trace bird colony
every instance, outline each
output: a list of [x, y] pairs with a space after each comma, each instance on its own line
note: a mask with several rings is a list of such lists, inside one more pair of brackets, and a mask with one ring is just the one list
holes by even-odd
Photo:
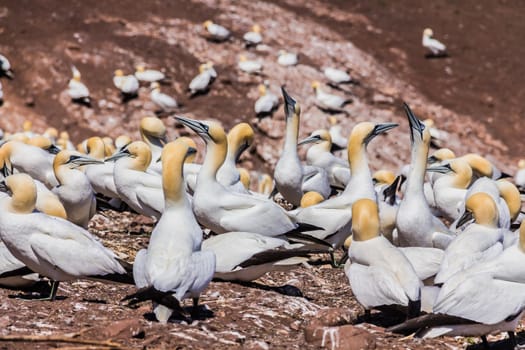
[[[166, 129], [161, 119], [147, 116], [140, 123], [141, 140], [133, 140], [124, 135], [116, 139], [94, 136], [73, 147], [66, 134], [51, 128], [41, 135], [32, 131], [28, 122], [20, 133], [4, 134], [0, 149], [0, 284], [7, 288], [30, 288], [38, 281], [49, 281], [50, 293], [41, 299], [55, 300], [60, 282], [81, 279], [136, 285], [136, 291], [123, 299], [131, 305], [148, 302], [158, 323], [189, 321], [199, 317], [199, 297], [213, 279], [249, 283], [270, 271], [286, 271], [308, 263], [313, 254], [325, 254], [335, 268], [343, 268], [353, 293], [364, 310], [363, 320], [368, 321], [372, 312], [398, 313], [402, 317], [389, 331], [421, 337], [458, 336], [485, 336], [492, 333], [508, 332], [510, 342], [515, 342], [514, 331], [525, 309], [525, 226], [522, 222], [520, 190], [525, 188], [525, 164], [522, 160], [514, 185], [494, 164], [476, 153], [459, 155], [444, 147], [430, 154], [430, 145], [439, 132], [429, 121], [422, 122], [405, 103], [403, 107], [410, 129], [398, 130], [395, 123], [357, 122], [351, 130], [342, 130], [334, 120], [331, 130], [317, 130], [304, 140], [298, 140], [301, 112], [300, 104], [283, 86], [281, 90], [286, 124], [283, 147], [273, 175], [259, 173], [258, 191], [252, 188], [248, 171], [237, 166], [238, 158], [257, 140], [249, 123], [239, 123], [226, 132], [219, 123], [176, 115], [177, 101], [161, 92], [160, 83], [166, 78], [162, 72], [139, 65], [133, 75], [116, 70], [112, 81], [125, 99], [135, 96], [141, 83], [151, 84], [151, 98], [168, 117], [172, 117], [206, 143], [203, 164], [195, 163], [197, 146], [191, 137], [166, 140]], [[86, 229], [97, 210], [132, 211], [156, 219], [147, 247], [137, 252], [134, 262], [124, 262]], [[366, 147], [374, 147], [373, 139], [386, 132], [409, 133], [411, 142], [411, 161], [398, 172], [387, 168], [371, 174]], [[204, 62], [188, 87], [190, 95], [205, 93], [218, 75], [211, 62]], [[311, 83], [320, 108], [332, 112], [342, 112], [349, 99], [324, 92], [320, 82]], [[271, 115], [281, 103], [279, 97], [269, 91], [269, 81], [259, 86], [260, 96], [254, 107], [256, 115]], [[73, 66], [68, 91], [73, 102], [90, 106], [89, 89], [81, 82], [81, 73]], [[209, 40], [220, 42], [230, 39], [229, 30], [208, 20], [203, 26]], [[330, 86], [353, 82], [346, 71], [328, 67], [323, 71]], [[239, 56], [238, 68], [249, 74], [261, 74], [264, 62]], [[444, 55], [445, 46], [432, 38], [432, 30], [425, 29], [422, 43], [434, 55]], [[256, 25], [243, 37], [248, 47], [262, 43], [262, 29]], [[281, 50], [276, 58], [281, 66], [297, 65], [298, 55]], [[1, 56], [1, 68], [7, 79], [15, 78], [8, 60]], [[302, 162], [297, 147], [309, 147]], [[183, 307], [185, 298], [193, 302], [192, 312]]]

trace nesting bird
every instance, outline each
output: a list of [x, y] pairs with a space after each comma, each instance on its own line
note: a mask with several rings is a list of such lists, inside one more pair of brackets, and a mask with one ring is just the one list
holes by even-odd
[[150, 86], [150, 91], [151, 89], [150, 96], [151, 100], [158, 106], [161, 108], [161, 113], [169, 113], [178, 107], [176, 100], [170, 96], [161, 92], [160, 88], [160, 84], [157, 82], [152, 82]]
[[251, 29], [252, 30], [248, 32], [243, 35], [243, 41], [244, 39], [246, 45], [249, 46], [254, 46], [260, 44], [262, 41], [262, 36], [261, 31], [262, 33], [262, 28], [258, 24], [254, 24]]
[[114, 72], [113, 82], [116, 88], [119, 89], [124, 98], [131, 98], [137, 96], [139, 87], [139, 83], [137, 79], [134, 75], [124, 75], [124, 72], [119, 69]]
[[14, 74], [9, 61], [5, 56], [0, 54], [0, 73], [5, 76], [9, 78], [9, 79], [13, 79], [14, 78]]
[[445, 56], [447, 55], [446, 46], [442, 43], [436, 39], [433, 38], [433, 30], [429, 28], [426, 28], [423, 32], [422, 43], [423, 47], [424, 47], [430, 51], [431, 55], [431, 56], [436, 57]]
[[84, 104], [88, 106], [91, 104], [90, 94], [89, 90], [86, 86], [81, 80], [81, 75], [79, 70], [74, 66], [71, 67], [73, 76], [71, 80], [69, 81], [68, 86], [68, 95], [71, 97], [72, 101], [79, 103]]
[[209, 88], [209, 85], [213, 82], [217, 75], [216, 71], [215, 71], [211, 62], [204, 63], [199, 66], [199, 74], [193, 78], [189, 85], [189, 90], [192, 95], [203, 93], [207, 92]]
[[279, 65], [286, 66], [294, 66], [298, 64], [298, 57], [296, 53], [288, 52], [284, 50], [279, 50], [278, 53], [278, 57], [277, 61]]
[[316, 95], [316, 103], [319, 108], [326, 110], [330, 112], [344, 112], [343, 109], [345, 105], [353, 101], [350, 99], [346, 99], [340, 96], [328, 93], [322, 90], [318, 81], [312, 82], [312, 87]]
[[161, 81], [165, 79], [165, 74], [160, 71], [152, 69], [146, 69], [144, 65], [140, 64], [135, 67], [136, 69], [135, 73], [134, 74], [137, 79], [142, 82], [152, 83], [155, 82]]
[[203, 26], [206, 31], [207, 36], [210, 40], [220, 42], [227, 40], [230, 36], [231, 34], [229, 30], [222, 26], [211, 21], [212, 20], [208, 20], [203, 23]]
[[278, 96], [273, 93], [269, 90], [269, 83], [265, 80], [264, 84], [260, 84], [258, 87], [259, 94], [260, 96], [255, 103], [254, 109], [257, 116], [259, 117], [263, 117], [267, 115], [271, 115], [279, 106], [279, 100]]
[[258, 74], [262, 72], [263, 66], [261, 62], [253, 60], [248, 60], [246, 56], [244, 55], [240, 55], [239, 57], [238, 66], [241, 71], [252, 74]]

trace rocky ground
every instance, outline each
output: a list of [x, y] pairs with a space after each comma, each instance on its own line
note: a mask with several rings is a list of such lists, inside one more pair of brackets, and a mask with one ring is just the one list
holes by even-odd
[[[267, 79], [276, 94], [283, 83], [302, 106], [301, 137], [320, 127], [329, 127], [327, 115], [315, 106], [311, 80], [325, 81], [319, 69], [328, 65], [348, 68], [359, 84], [346, 87], [353, 102], [345, 107], [347, 114], [335, 115], [347, 133], [357, 121], [398, 122], [400, 127], [369, 144], [372, 169], [397, 169], [409, 159], [408, 126], [400, 106], [406, 100], [422, 119], [433, 118], [438, 126], [450, 133], [445, 144], [459, 154], [475, 151], [485, 155], [511, 174], [523, 149], [517, 124], [523, 111], [520, 54], [506, 48], [517, 48], [522, 21], [516, 19], [521, 2], [428, 2], [405, 0], [392, 4], [377, 0], [361, 3], [284, 0], [273, 2], [243, 2], [200, 0], [181, 2], [153, 0], [144, 2], [126, 0], [109, 2], [72, 0], [67, 2], [20, 0], [16, 2], [0, 2], [0, 52], [10, 58], [16, 75], [14, 81], [2, 80], [5, 101], [0, 110], [0, 127], [7, 131], [18, 131], [25, 119], [33, 121], [36, 132], [51, 126], [68, 131], [75, 143], [92, 134], [115, 136], [126, 133], [137, 139], [140, 118], [153, 114], [156, 108], [149, 99], [149, 88], [141, 87], [139, 98], [123, 104], [110, 78], [117, 67], [131, 73], [136, 63], [144, 62], [150, 67], [163, 70], [171, 80], [161, 87], [183, 106], [178, 112], [189, 117], [220, 120], [227, 128], [240, 121], [249, 121], [257, 132], [255, 145], [242, 160], [242, 165], [255, 171], [271, 172], [279, 154], [284, 130], [282, 107], [272, 118], [256, 119], [253, 110], [258, 84]], [[152, 321], [147, 305], [132, 310], [118, 301], [134, 288], [83, 281], [63, 284], [58, 294], [66, 298], [52, 303], [5, 298], [20, 292], [1, 290], [0, 338], [32, 336], [115, 342], [115, 348], [200, 348], [244, 346], [250, 348], [316, 348], [324, 341], [311, 335], [319, 323], [330, 326], [353, 322], [360, 311], [341, 269], [332, 269], [321, 255], [312, 264], [289, 273], [274, 273], [256, 282], [263, 286], [291, 285], [300, 289], [305, 297], [289, 297], [273, 291], [227, 283], [212, 283], [202, 299], [209, 316], [192, 324], [170, 324], [164, 327]], [[97, 216], [89, 229], [131, 262], [136, 251], [145, 246], [153, 224], [144, 218], [111, 213]], [[405, 339], [383, 332], [384, 319], [376, 315], [375, 326], [367, 324], [341, 329], [341, 343], [351, 338], [371, 348], [435, 349], [461, 348], [477, 340], [464, 338], [427, 341]], [[190, 99], [185, 90], [201, 62], [214, 61], [219, 75], [208, 94]], [[65, 91], [72, 63], [78, 67], [95, 100], [92, 108], [72, 104]], [[419, 41], [423, 27], [433, 26], [437, 37], [449, 45], [451, 56], [440, 60], [426, 60]], [[207, 41], [203, 36], [201, 23], [209, 18], [232, 29], [233, 39], [220, 44]], [[87, 348], [104, 344], [76, 344], [65, 342], [30, 343], [25, 338], [23, 342], [0, 342], [0, 347], [33, 349], [54, 347]], [[239, 72], [235, 65], [241, 52], [264, 61], [264, 75], [252, 76]], [[264, 28], [265, 45], [246, 50], [240, 38], [256, 22]], [[276, 64], [277, 50], [285, 48], [300, 54], [298, 67], [284, 68]], [[186, 133], [169, 117], [164, 119], [170, 138]], [[335, 333], [324, 333], [325, 346], [332, 347]], [[505, 349], [505, 342], [496, 342], [497, 348]], [[344, 319], [334, 321], [334, 312]]]

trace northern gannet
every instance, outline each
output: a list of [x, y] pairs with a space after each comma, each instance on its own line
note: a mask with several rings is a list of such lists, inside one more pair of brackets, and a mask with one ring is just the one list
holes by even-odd
[[347, 152], [350, 168], [352, 175], [344, 191], [339, 195], [312, 206], [298, 209], [294, 213], [297, 221], [325, 228], [322, 230], [316, 230], [305, 233], [320, 239], [324, 239], [335, 247], [340, 247], [343, 243], [350, 233], [352, 222], [352, 215], [351, 208], [353, 203], [359, 199], [366, 198], [376, 201], [376, 195], [368, 164], [366, 153], [366, 147], [373, 138], [397, 126], [398, 125], [393, 123], [375, 124], [368, 122], [361, 122], [354, 127], [349, 138]]
[[153, 82], [150, 86], [151, 91], [150, 96], [151, 100], [158, 106], [161, 108], [162, 112], [167, 113], [171, 112], [178, 107], [176, 100], [170, 96], [161, 92], [160, 88], [160, 84], [157, 82]]
[[396, 195], [397, 188], [400, 180], [400, 176], [396, 177], [392, 172], [385, 170], [378, 170], [372, 176], [374, 184], [374, 188], [377, 194], [377, 201], [379, 210], [380, 222], [380, 231], [390, 242], [394, 243], [397, 239], [394, 239], [394, 233], [397, 214], [399, 206], [399, 201]]
[[328, 131], [323, 129], [319, 129], [312, 132], [309, 137], [299, 142], [298, 145], [313, 143], [316, 143], [308, 149], [306, 156], [307, 164], [321, 168], [326, 170], [329, 177], [330, 185], [337, 188], [344, 189], [350, 180], [350, 170], [348, 161], [335, 156], [330, 152], [332, 145], [331, 137]]
[[338, 112], [342, 112], [345, 105], [351, 102], [351, 99], [346, 99], [340, 96], [328, 93], [322, 90], [318, 81], [312, 82], [312, 87], [316, 95], [316, 103], [321, 109], [331, 111]]
[[128, 98], [137, 96], [139, 88], [139, 83], [137, 79], [134, 75], [124, 75], [122, 70], [119, 69], [114, 72], [113, 81], [115, 87], [119, 89], [123, 96]]
[[139, 126], [139, 130], [142, 140], [149, 146], [151, 151], [152, 161], [148, 168], [150, 170], [160, 175], [162, 171], [162, 165], [158, 161], [161, 155], [162, 149], [167, 142], [166, 133], [166, 128], [162, 120], [156, 117], [145, 117], [142, 118]]
[[283, 149], [274, 171], [274, 178], [278, 192], [283, 196], [285, 200], [289, 202], [295, 206], [299, 206], [303, 193], [302, 187], [304, 178], [304, 170], [297, 153], [298, 138], [300, 118], [300, 106], [286, 91], [282, 86], [282, 91], [285, 104], [286, 130]]
[[57, 154], [61, 150], [53, 144], [48, 138], [40, 135], [37, 135], [28, 140], [27, 143], [29, 145], [38, 147], [46, 151], [51, 154]]
[[73, 144], [70, 140], [70, 139], [69, 135], [67, 131], [61, 131], [58, 139], [56, 143], [59, 148], [63, 150], [69, 150], [74, 151], [75, 149], [74, 145]]
[[429, 147], [430, 139], [430, 134], [428, 130], [420, 120], [414, 115], [409, 106], [405, 102], [404, 107], [409, 123], [412, 147], [411, 156], [411, 161], [406, 188], [403, 199], [400, 204], [396, 220], [396, 226], [398, 233], [399, 246], [406, 246], [434, 247], [444, 249], [453, 238], [453, 236], [442, 222], [436, 217], [432, 213], [426, 199], [423, 191]]
[[96, 212], [96, 201], [93, 190], [89, 180], [83, 172], [77, 168], [81, 166], [93, 164], [102, 164], [103, 161], [86, 156], [63, 150], [55, 156], [53, 164], [54, 172], [59, 184], [51, 191], [57, 195], [66, 210], [68, 220], [75, 224], [84, 228], [87, 228], [89, 221]]
[[240, 180], [240, 173], [236, 166], [237, 163], [242, 153], [252, 145], [254, 136], [254, 132], [250, 125], [246, 123], [239, 123], [231, 129], [227, 136], [228, 146], [228, 150], [226, 158], [224, 162], [218, 171], [216, 178], [219, 183], [235, 192], [248, 193], [246, 189]]
[[286, 50], [279, 50], [278, 53], [278, 57], [277, 61], [279, 65], [286, 66], [294, 66], [298, 64], [298, 58], [297, 54], [285, 51]]
[[215, 71], [211, 62], [199, 65], [199, 74], [193, 78], [189, 85], [189, 92], [193, 95], [200, 93], [204, 93], [208, 91], [210, 85], [218, 74]]
[[520, 192], [524, 192], [525, 190], [525, 159], [520, 159], [518, 163], [518, 170], [515, 175], [514, 177], [514, 181]]
[[496, 180], [503, 177], [510, 177], [499, 169], [491, 162], [478, 154], [474, 153], [469, 153], [458, 158], [463, 159], [470, 165], [473, 171], [473, 177], [471, 183], [474, 183], [478, 178], [483, 177], [487, 177]]
[[144, 65], [140, 64], [135, 67], [136, 70], [134, 74], [136, 78], [140, 81], [145, 82], [149, 82], [149, 83], [161, 81], [165, 79], [165, 74], [160, 71], [152, 69], [146, 69]]
[[177, 120], [197, 133], [206, 142], [206, 155], [201, 169], [198, 176], [197, 186], [193, 197], [193, 206], [194, 212], [199, 222], [216, 233], [220, 233], [236, 231], [261, 233], [266, 236], [276, 236], [294, 230], [297, 225], [280, 206], [272, 201], [245, 194], [235, 193], [228, 190], [215, 179], [218, 170], [225, 160], [227, 152], [227, 139], [223, 128], [216, 122], [203, 122], [180, 117], [176, 117]]
[[55, 143], [59, 135], [57, 129], [53, 127], [48, 127], [43, 134], [43, 136], [48, 138], [53, 144]]
[[445, 164], [440, 166], [432, 166], [427, 169], [428, 172], [439, 172], [445, 175], [435, 180], [433, 185], [434, 201], [435, 205], [439, 211], [448, 220], [453, 221], [460, 217], [460, 207], [464, 203], [467, 190], [472, 178], [472, 168], [463, 159], [454, 159]]
[[255, 103], [254, 108], [255, 112], [258, 117], [262, 117], [267, 115], [271, 115], [279, 106], [279, 100], [278, 96], [269, 91], [269, 85], [267, 81], [265, 81], [264, 84], [260, 84], [258, 87], [259, 94], [260, 96]]
[[38, 274], [35, 274], [20, 261], [13, 256], [2, 241], [0, 239], [0, 287], [13, 288], [23, 288], [32, 286], [38, 279]]
[[73, 101], [76, 102], [90, 106], [91, 102], [89, 90], [85, 84], [81, 81], [81, 75], [79, 70], [74, 66], [71, 67], [73, 76], [71, 80], [69, 80], [68, 87], [68, 94]]
[[146, 172], [152, 159], [150, 147], [146, 143], [136, 140], [105, 161], [116, 161], [113, 176], [118, 195], [125, 202], [135, 211], [146, 216], [158, 218], [160, 217], [164, 207], [164, 200], [162, 190], [162, 180], [159, 175]]
[[421, 290], [422, 284], [412, 265], [402, 252], [379, 233], [379, 220], [377, 204], [372, 199], [359, 199], [352, 207], [352, 242], [348, 252], [349, 260], [345, 265], [345, 272], [348, 278], [354, 295], [360, 304], [367, 310], [378, 307], [392, 305], [400, 305], [408, 308], [407, 314], [409, 318], [419, 315], [421, 304]]
[[[162, 151], [162, 183], [164, 207], [162, 215], [152, 232], [147, 250], [143, 249], [136, 256], [133, 272], [136, 285], [139, 289], [149, 289], [172, 294], [179, 302], [188, 297], [193, 298], [194, 309], [198, 306], [198, 301], [200, 294], [207, 286], [213, 277], [215, 270], [216, 260], [213, 252], [201, 250], [203, 233], [192, 211], [191, 204], [186, 194], [182, 168], [186, 157], [197, 151], [180, 139], [167, 144]], [[172, 308], [154, 301], [154, 312], [159, 322], [166, 323], [173, 312]]]
[[248, 46], [252, 46], [260, 44], [262, 41], [262, 37], [261, 33], [262, 29], [258, 24], [254, 24], [251, 29], [251, 31], [247, 32], [243, 35], [243, 41], [244, 39], [246, 45]]
[[119, 135], [115, 140], [115, 152], [117, 152], [132, 142], [132, 139], [127, 135]]
[[258, 177], [258, 187], [257, 192], [261, 194], [269, 196], [271, 193], [274, 186], [272, 177], [268, 174], [260, 174]]
[[319, 193], [314, 191], [309, 191], [311, 192], [306, 192], [301, 199], [300, 206], [302, 208], [306, 208], [316, 204], [320, 203], [325, 200], [323, 196]]
[[251, 177], [250, 173], [246, 168], [240, 167], [236, 169], [239, 171], [240, 178], [240, 182], [246, 190], [249, 190], [250, 189], [251, 181]]
[[348, 73], [349, 72], [338, 69], [330, 67], [328, 67], [323, 70], [324, 76], [333, 84], [344, 84], [353, 82], [353, 81], [351, 77]]
[[219, 42], [227, 40], [230, 36], [230, 31], [226, 29], [226, 28], [222, 26], [212, 22], [211, 20], [208, 20], [203, 23], [203, 26], [207, 33], [207, 37], [212, 40], [214, 41], [218, 41]]
[[239, 55], [238, 67], [241, 71], [252, 74], [259, 74], [261, 73], [263, 68], [263, 64], [261, 62], [253, 60], [248, 60], [246, 56], [244, 55]]
[[14, 74], [9, 61], [5, 56], [0, 54], [0, 72], [3, 76], [4, 75], [10, 79], [12, 79], [14, 78]]
[[428, 118], [423, 121], [425, 125], [429, 130], [431, 137], [431, 139], [430, 146], [436, 148], [442, 148], [444, 142], [449, 139], [449, 133], [445, 131], [438, 129], [435, 125], [435, 123], [433, 119]]
[[101, 138], [104, 144], [104, 154], [107, 158], [108, 157], [115, 153], [116, 149], [114, 145], [112, 137], [106, 136]]
[[501, 196], [507, 205], [509, 210], [510, 218], [511, 223], [515, 221], [518, 217], [520, 213], [521, 209], [521, 199], [519, 190], [516, 186], [506, 179], [500, 179], [495, 182], [498, 188]]
[[332, 141], [332, 147], [331, 151], [333, 152], [337, 150], [341, 150], [346, 149], [348, 141], [348, 138], [342, 135], [342, 129], [341, 125], [337, 123], [337, 118], [334, 116], [329, 116], [328, 119], [330, 124], [329, 131]]
[[464, 270], [480, 262], [492, 260], [500, 254], [503, 250], [503, 242], [505, 230], [498, 227], [498, 211], [495, 203], [491, 196], [483, 192], [478, 192], [467, 198], [465, 205], [466, 209], [464, 214], [460, 219], [460, 226], [474, 218], [475, 222], [468, 225], [449, 245], [445, 251], [445, 255], [438, 274], [435, 279], [435, 284], [441, 284], [445, 282], [456, 273]]
[[[119, 198], [113, 177], [114, 166], [115, 162], [105, 162], [101, 164], [93, 164], [85, 166], [84, 172], [90, 183], [95, 193], [103, 195], [110, 198]], [[87, 152], [93, 159], [104, 160], [105, 154], [104, 143], [100, 137], [92, 137], [87, 140]]]
[[513, 348], [515, 347], [514, 331], [522, 317], [525, 306], [525, 223], [521, 224], [519, 242], [505, 250], [494, 259], [475, 264], [468, 269], [454, 275], [444, 283], [434, 304], [433, 313], [390, 328], [391, 331], [412, 331], [419, 330], [415, 335], [424, 338], [431, 338], [441, 336], [481, 336], [486, 344], [485, 335], [493, 333], [508, 332]]
[[3, 154], [4, 166], [9, 169], [9, 174], [12, 174], [14, 169], [15, 170], [22, 173], [26, 173], [45, 184], [49, 189], [59, 185], [53, 170], [53, 163], [54, 155], [38, 147], [25, 144], [18, 141], [8, 141], [2, 145], [0, 149]]
[[437, 40], [433, 38], [433, 30], [429, 28], [427, 28], [423, 31], [422, 44], [422, 45], [432, 53], [432, 56], [446, 56], [447, 52], [446, 51], [446, 47], [444, 44]]
[[36, 187], [30, 176], [26, 174], [17, 174], [7, 177], [0, 187], [5, 191], [10, 191], [13, 195], [0, 201], [0, 236], [13, 256], [22, 262], [33, 271], [52, 280], [53, 284], [48, 300], [54, 300], [60, 281], [67, 281], [80, 278], [103, 279], [118, 275], [125, 280], [126, 272], [113, 252], [105, 247], [86, 230], [64, 219], [49, 216], [38, 212], [34, 212], [36, 200]]

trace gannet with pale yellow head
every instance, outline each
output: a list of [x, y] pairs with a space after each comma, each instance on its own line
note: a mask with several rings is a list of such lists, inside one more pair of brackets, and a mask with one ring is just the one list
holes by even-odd
[[427, 127], [416, 117], [408, 105], [405, 102], [404, 107], [409, 123], [412, 147], [411, 156], [411, 160], [405, 193], [399, 207], [396, 219], [396, 226], [398, 233], [399, 245], [404, 246], [435, 247], [443, 250], [454, 237], [443, 223], [436, 217], [432, 213], [426, 199], [423, 191], [430, 140], [430, 134]]
[[[215, 270], [216, 260], [213, 252], [201, 249], [203, 233], [193, 213], [190, 201], [185, 190], [183, 174], [183, 167], [186, 157], [193, 154], [197, 151], [182, 140], [177, 140], [167, 144], [163, 149], [161, 157], [163, 170], [162, 179], [163, 200], [164, 204], [163, 213], [152, 232], [147, 249], [140, 250], [135, 259], [133, 273], [136, 284], [139, 289], [147, 288], [164, 293], [171, 294], [180, 302], [185, 298], [192, 297], [194, 302], [194, 311], [196, 311], [200, 294], [207, 286], [213, 277]], [[154, 300], [154, 312], [159, 322], [166, 323], [173, 312], [171, 308]], [[137, 297], [133, 295], [126, 298], [131, 299]]]
[[146, 69], [145, 65], [143, 64], [138, 64], [135, 68], [136, 70], [134, 74], [135, 76], [139, 81], [151, 83], [161, 81], [165, 79], [165, 74], [160, 71], [152, 69]]
[[278, 57], [277, 61], [279, 65], [286, 66], [294, 66], [298, 64], [298, 56], [296, 53], [288, 52], [285, 50], [279, 50], [278, 53]]
[[423, 46], [431, 52], [433, 56], [443, 56], [447, 54], [445, 45], [439, 41], [433, 38], [433, 30], [429, 28], [425, 28], [423, 32], [422, 43]]
[[96, 212], [96, 201], [90, 181], [82, 171], [78, 169], [81, 166], [93, 164], [102, 164], [103, 160], [99, 160], [74, 152], [63, 150], [55, 156], [53, 164], [54, 173], [58, 181], [59, 185], [52, 189], [53, 193], [57, 195], [66, 210], [68, 220], [75, 224], [84, 228], [87, 228], [89, 221]]
[[161, 108], [162, 112], [167, 113], [171, 112], [178, 107], [176, 100], [170, 96], [166, 94], [161, 92], [160, 88], [160, 84], [157, 82], [153, 82], [150, 86], [151, 91], [150, 96], [151, 100], [158, 106]]
[[134, 75], [124, 75], [124, 71], [117, 69], [114, 73], [113, 80], [114, 86], [119, 89], [123, 96], [130, 96], [128, 97], [137, 96], [139, 88], [139, 83], [137, 79]]
[[253, 60], [249, 60], [246, 56], [241, 54], [239, 57], [238, 66], [239, 69], [244, 72], [251, 74], [259, 74], [261, 73], [263, 68], [263, 64], [261, 62]]
[[322, 109], [333, 111], [342, 111], [345, 105], [351, 102], [351, 99], [346, 99], [340, 96], [328, 93], [323, 90], [320, 85], [319, 81], [312, 81], [312, 87], [316, 95], [316, 104]]
[[227, 135], [228, 147], [228, 152], [224, 162], [217, 173], [217, 181], [234, 192], [249, 193], [240, 180], [240, 173], [236, 166], [242, 153], [250, 147], [253, 142], [254, 132], [250, 125], [246, 123], [239, 123], [233, 127]]
[[113, 177], [118, 195], [125, 202], [135, 211], [146, 216], [158, 218], [160, 217], [164, 207], [164, 200], [162, 190], [162, 180], [160, 175], [146, 172], [152, 160], [151, 149], [147, 144], [141, 141], [135, 141], [125, 147], [105, 161], [115, 161]]
[[199, 66], [199, 74], [193, 78], [189, 85], [189, 92], [193, 95], [200, 93], [204, 93], [208, 91], [210, 85], [216, 77], [217, 75], [216, 71], [215, 71], [211, 62], [204, 63]]
[[348, 73], [349, 72], [339, 69], [338, 69], [331, 67], [326, 67], [323, 71], [324, 74], [327, 79], [332, 83], [337, 85], [338, 84], [343, 84], [350, 83], [353, 81], [351, 77]]
[[193, 197], [193, 209], [198, 220], [201, 224], [217, 233], [221, 233], [234, 231], [253, 232], [262, 234], [266, 236], [276, 236], [295, 229], [297, 225], [280, 206], [272, 201], [245, 194], [232, 192], [227, 189], [217, 181], [216, 176], [227, 155], [227, 139], [226, 134], [220, 124], [212, 121], [204, 122], [180, 117], [176, 117], [177, 120], [197, 133], [206, 142], [206, 155], [201, 169], [198, 176], [197, 186]]
[[221, 42], [227, 40], [230, 36], [231, 34], [229, 30], [222, 26], [217, 24], [210, 20], [208, 20], [203, 23], [204, 30], [205, 28], [207, 35], [206, 35], [210, 40]]
[[354, 295], [360, 304], [367, 310], [377, 307], [389, 305], [400, 305], [408, 308], [407, 317], [411, 318], [418, 315], [420, 311], [420, 301], [422, 284], [410, 262], [400, 250], [394, 246], [384, 237], [380, 235], [379, 229], [380, 225], [377, 204], [372, 199], [359, 199], [352, 207], [352, 242], [349, 249], [349, 260], [345, 266], [345, 272], [348, 278]]
[[247, 32], [243, 35], [243, 41], [244, 39], [246, 45], [249, 46], [254, 46], [260, 44], [262, 41], [262, 33], [261, 35], [262, 30], [261, 26], [257, 24], [254, 24], [251, 29], [251, 31]]
[[151, 151], [152, 161], [148, 168], [150, 170], [160, 175], [162, 172], [162, 166], [158, 159], [160, 158], [162, 150], [164, 146], [167, 142], [166, 133], [167, 133], [166, 128], [162, 120], [156, 117], [143, 117], [140, 123], [139, 130], [142, 140], [150, 147]]
[[267, 115], [271, 115], [279, 106], [279, 100], [278, 96], [269, 91], [269, 82], [265, 80], [264, 83], [259, 85], [258, 88], [259, 94], [260, 96], [255, 103], [254, 108], [255, 112], [258, 117], [262, 117]]
[[31, 177], [26, 174], [16, 174], [7, 177], [0, 187], [4, 191], [10, 191], [12, 195], [0, 201], [0, 237], [13, 256], [22, 262], [33, 271], [52, 280], [53, 284], [48, 299], [54, 300], [58, 287], [58, 282], [73, 280], [80, 278], [102, 279], [117, 275], [125, 277], [126, 273], [113, 252], [105, 247], [86, 230], [66, 220], [34, 211], [37, 197], [36, 187]]
[[329, 177], [330, 185], [340, 189], [344, 189], [350, 180], [350, 168], [347, 160], [344, 160], [335, 156], [330, 152], [332, 145], [331, 137], [328, 131], [323, 129], [319, 129], [312, 132], [309, 137], [299, 142], [298, 145], [313, 143], [315, 144], [309, 148], [306, 155], [307, 164], [321, 168], [326, 170]]
[[366, 154], [366, 148], [370, 141], [377, 136], [384, 133], [398, 125], [394, 123], [375, 124], [368, 122], [362, 122], [354, 126], [348, 141], [347, 155], [352, 175], [344, 191], [339, 195], [312, 206], [298, 209], [294, 212], [296, 219], [301, 222], [325, 228], [322, 230], [315, 230], [304, 233], [320, 239], [324, 239], [335, 247], [340, 247], [350, 233], [352, 222], [352, 215], [351, 208], [353, 203], [359, 199], [366, 198], [376, 201], [376, 195], [370, 171]]
[[72, 101], [88, 105], [92, 104], [91, 103], [90, 94], [89, 90], [85, 84], [81, 80], [81, 75], [79, 70], [75, 66], [71, 66], [73, 78], [68, 82], [68, 94], [72, 100]]
[[[96, 163], [84, 166], [84, 172], [90, 183], [95, 193], [103, 195], [110, 198], [119, 198], [119, 196], [115, 184], [113, 176], [115, 162], [104, 162], [102, 163]], [[99, 137], [92, 137], [86, 140], [86, 151], [91, 158], [103, 161], [105, 157], [105, 149], [103, 140]]]

